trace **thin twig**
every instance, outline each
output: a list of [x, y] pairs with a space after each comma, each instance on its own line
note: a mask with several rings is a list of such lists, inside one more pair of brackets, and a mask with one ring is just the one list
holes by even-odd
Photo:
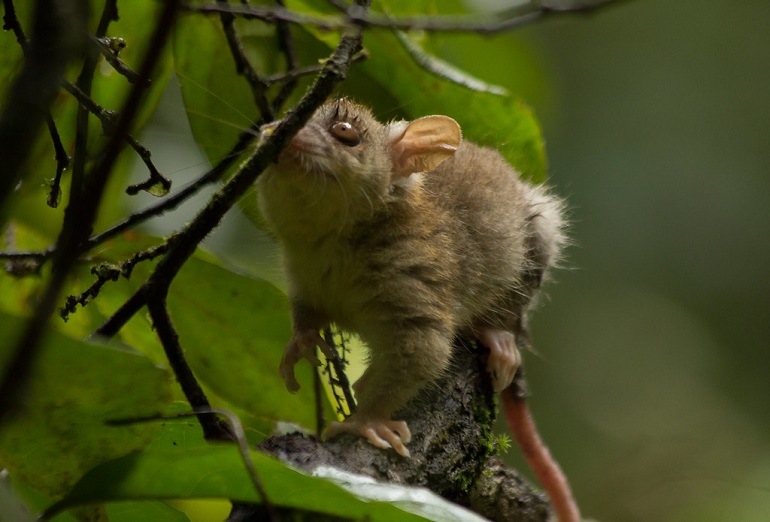
[[149, 178], [143, 182], [132, 185], [126, 188], [127, 195], [135, 195], [141, 191], [145, 191], [150, 194], [158, 197], [165, 196], [169, 191], [171, 187], [171, 180], [162, 175], [155, 166], [151, 159], [151, 152], [130, 135], [126, 135], [126, 139], [129, 144], [137, 153], [149, 171]]
[[[15, 406], [26, 385], [31, 367], [40, 349], [48, 321], [54, 311], [67, 276], [73, 267], [80, 253], [81, 245], [86, 240], [91, 229], [110, 174], [122, 148], [122, 143], [138, 112], [145, 89], [141, 82], [133, 86], [123, 107], [114, 133], [110, 138], [104, 152], [96, 163], [89, 176], [88, 190], [81, 190], [71, 195], [63, 226], [58, 239], [53, 267], [53, 274], [23, 332], [9, 355], [0, 386], [0, 420]], [[141, 78], [150, 78], [160, 58], [160, 53], [169, 37], [178, 11], [180, 0], [169, 0], [161, 6], [158, 19], [139, 72]], [[61, 45], [59, 33], [49, 30], [51, 38], [55, 39], [48, 44]], [[54, 52], [53, 58], [65, 65], [68, 60]], [[54, 85], [59, 85], [61, 80], [58, 73]], [[63, 25], [64, 21], [56, 20], [53, 25]], [[67, 30], [79, 34], [80, 32], [68, 26]]]
[[[167, 194], [171, 186], [171, 181], [160, 173], [151, 160], [151, 152], [137, 141], [132, 135], [127, 134], [124, 139], [135, 151], [145, 164], [149, 172], [149, 179], [139, 184], [129, 186], [126, 190], [127, 194], [134, 195], [143, 189], [154, 196], [162, 196]], [[82, 89], [77, 85], [65, 80], [63, 87], [78, 101], [81, 106], [99, 119], [104, 135], [111, 136], [115, 131], [115, 126], [120, 115], [116, 112], [105, 108], [96, 102]]]
[[87, 289], [78, 296], [70, 295], [65, 301], [65, 305], [60, 310], [60, 314], [63, 320], [67, 321], [70, 314], [74, 313], [79, 305], [83, 307], [87, 305], [90, 301], [97, 297], [103, 285], [110, 281], [115, 281], [121, 276], [129, 280], [135, 266], [139, 263], [144, 261], [153, 259], [165, 253], [168, 248], [168, 243], [164, 243], [145, 250], [139, 251], [130, 258], [120, 263], [103, 263], [91, 268], [91, 274], [96, 276], [97, 280]]
[[145, 293], [146, 287], [144, 284], [111, 316], [98, 328], [94, 331], [91, 337], [99, 337], [110, 338], [116, 335], [129, 320], [141, 309], [145, 306], [147, 299]]
[[477, 16], [394, 17], [371, 13], [362, 13], [356, 9], [349, 8], [340, 15], [317, 16], [290, 10], [282, 7], [242, 5], [236, 4], [184, 4], [185, 9], [206, 14], [217, 14], [228, 13], [234, 16], [257, 19], [271, 23], [284, 22], [316, 27], [322, 30], [346, 30], [371, 27], [376, 28], [406, 30], [419, 30], [435, 32], [459, 32], [489, 34], [507, 31], [531, 23], [534, 19], [554, 13], [589, 12], [604, 6], [616, 0], [578, 1], [560, 4], [545, 1], [533, 2], [517, 7], [505, 14], [505, 18], [489, 18], [481, 19]]
[[52, 208], [57, 208], [61, 199], [61, 191], [60, 184], [63, 173], [69, 166], [71, 162], [71, 158], [67, 153], [61, 140], [61, 138], [52, 115], [49, 113], [46, 118], [46, 122], [49, 130], [54, 147], [56, 164], [57, 164], [55, 177], [51, 180], [49, 194], [47, 198], [47, 205]]
[[[210, 411], [211, 406], [204, 392], [196, 380], [192, 371], [187, 363], [176, 331], [168, 313], [165, 294], [166, 288], [156, 286], [152, 288], [148, 287], [147, 307], [153, 326], [160, 340], [168, 361], [183, 391], [186, 398], [195, 411]], [[204, 432], [204, 437], [208, 440], [230, 441], [235, 439], [234, 435], [226, 425], [217, 419], [203, 413], [197, 413], [198, 420]]]
[[[342, 405], [342, 399], [347, 404], [349, 413], [348, 415], [356, 412], [356, 403], [353, 397], [350, 383], [345, 370], [347, 363], [344, 358], [340, 356], [335, 343], [332, 327], [328, 327], [323, 330], [324, 339], [332, 349], [333, 357], [327, 357], [327, 368], [333, 393], [339, 409], [339, 413], [345, 415]], [[345, 343], [343, 338], [340, 344], [340, 348], [344, 356], [345, 348]], [[337, 388], [341, 389], [344, 397], [339, 397], [337, 393]]]
[[[55, 208], [59, 205], [61, 191], [60, 186], [61, 178], [65, 170], [69, 167], [71, 159], [67, 153], [63, 145], [55, 122], [50, 112], [46, 116], [46, 123], [54, 146], [56, 165], [56, 173], [50, 184], [50, 190], [47, 199], [47, 203], [50, 207]], [[12, 0], [3, 0], [4, 8], [4, 30], [12, 30], [26, 58], [29, 47], [29, 42], [17, 17], [15, 11], [15, 7]]]
[[[294, 44], [294, 40], [288, 23], [279, 20], [276, 26], [276, 33], [278, 40], [278, 45], [286, 60], [286, 71], [292, 71], [297, 69], [298, 63]], [[273, 113], [279, 111], [282, 106], [292, 93], [298, 84], [298, 77], [287, 79], [281, 89], [272, 102]], [[278, 6], [285, 7], [284, 0], [274, 0]], [[269, 85], [267, 81], [264, 82]]]
[[[290, 82], [305, 76], [315, 75], [323, 69], [323, 63], [314, 65], [303, 67], [264, 77], [265, 82], [270, 85], [281, 82]], [[369, 56], [368, 52], [364, 49], [363, 49], [351, 58], [353, 64], [368, 58]]]
[[539, 6], [529, 4], [523, 7], [524, 12], [503, 20], [480, 19], [476, 17], [458, 16], [402, 17], [398, 18], [374, 14], [365, 16], [354, 14], [349, 10], [345, 14], [320, 16], [290, 10], [282, 7], [230, 4], [186, 4], [184, 8], [205, 14], [217, 14], [226, 13], [248, 19], [256, 19], [271, 23], [283, 22], [315, 27], [324, 31], [339, 30], [350, 30], [356, 27], [363, 28], [367, 27], [388, 29], [433, 31], [442, 32], [471, 32], [488, 34], [505, 31], [531, 22], [533, 18], [539, 17], [549, 11]]
[[[229, 48], [235, 62], [236, 69], [236, 73], [244, 77], [250, 86], [255, 103], [261, 114], [261, 120], [263, 124], [274, 120], [273, 110], [265, 94], [268, 86], [259, 76], [246, 55], [242, 43], [234, 25], [235, 20], [235, 16], [225, 11], [220, 12], [220, 19], [225, 33]], [[222, 5], [226, 5], [225, 0], [218, 0]]]
[[[109, 64], [115, 69], [115, 71], [127, 78], [130, 83], [136, 83], [140, 80], [138, 74], [134, 71], [118, 57], [114, 50], [100, 38], [95, 36], [90, 37], [92, 43]], [[147, 79], [145, 86], [149, 87], [151, 80]]]
[[84, 250], [90, 249], [119, 234], [147, 220], [161, 215], [176, 208], [204, 187], [219, 180], [222, 176], [249, 147], [255, 138], [258, 126], [254, 125], [253, 127], [241, 133], [235, 145], [227, 155], [217, 164], [194, 182], [156, 204], [130, 215], [127, 219], [105, 231], [90, 238], [84, 245]]

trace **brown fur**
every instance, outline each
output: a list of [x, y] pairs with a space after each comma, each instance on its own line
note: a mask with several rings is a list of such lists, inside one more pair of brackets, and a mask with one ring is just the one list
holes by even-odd
[[[384, 125], [374, 119], [368, 109], [343, 99], [325, 104], [257, 183], [261, 211], [283, 248], [290, 287], [295, 334], [281, 369], [286, 373], [311, 348], [299, 334], [318, 329], [331, 322], [359, 334], [371, 349], [371, 362], [358, 390], [358, 419], [390, 420], [392, 414], [447, 369], [453, 335], [485, 325], [513, 332], [519, 331], [526, 309], [544, 271], [555, 262], [563, 240], [560, 201], [541, 188], [524, 182], [496, 151], [467, 142], [430, 172], [397, 175], [398, 150], [394, 145], [406, 124], [401, 122]], [[329, 128], [336, 122], [348, 122], [361, 139], [354, 147], [336, 140]]]

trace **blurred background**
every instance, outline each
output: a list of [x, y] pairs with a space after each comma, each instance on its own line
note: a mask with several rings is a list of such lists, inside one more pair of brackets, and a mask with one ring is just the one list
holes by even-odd
[[624, 2], [587, 17], [553, 18], [517, 32], [544, 68], [548, 86], [530, 99], [544, 128], [552, 185], [570, 201], [573, 243], [566, 265], [548, 289], [549, 299], [534, 318], [534, 340], [541, 355], [526, 357], [534, 410], [545, 438], [571, 479], [585, 514], [605, 521], [770, 521], [770, 192], [770, 1], [754, 0], [742, 2], [649, 0]]
[[[473, 72], [474, 64], [488, 71], [489, 65], [459, 48], [474, 48], [499, 65], [488, 81], [508, 87], [533, 107], [542, 123], [550, 165], [550, 183], [570, 202], [573, 245], [533, 322], [533, 336], [538, 353], [525, 355], [532, 396], [531, 403], [543, 435], [570, 478], [585, 515], [603, 521], [770, 521], [770, 100], [770, 1], [723, 2], [716, 0], [627, 0], [588, 16], [556, 16], [510, 34], [488, 38], [448, 35], [437, 40], [443, 57]], [[175, 161], [205, 169], [205, 158], [189, 149], [192, 138], [179, 130], [180, 94], [171, 88], [145, 138], [160, 166]], [[243, 270], [273, 277], [276, 259], [263, 255], [265, 242], [255, 242], [252, 227], [235, 212], [209, 242], [209, 247]], [[499, 9], [509, 3], [477, 0], [478, 9]], [[507, 455], [521, 470], [527, 470], [514, 447]], [[527, 63], [527, 68], [504, 67], [509, 63]], [[164, 233], [176, 227], [164, 218]]]

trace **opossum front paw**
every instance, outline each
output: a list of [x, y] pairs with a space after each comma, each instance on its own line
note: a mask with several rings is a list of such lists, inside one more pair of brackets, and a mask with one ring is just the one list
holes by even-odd
[[404, 457], [410, 457], [410, 453], [405, 445], [411, 441], [411, 434], [406, 422], [372, 418], [360, 419], [354, 415], [343, 422], [334, 422], [323, 432], [323, 438], [328, 439], [344, 432], [348, 432], [365, 437], [373, 445], [379, 448], [386, 449], [392, 448], [400, 455]]
[[312, 364], [316, 366], [320, 366], [321, 362], [315, 354], [315, 349], [318, 345], [326, 354], [331, 349], [326, 343], [317, 330], [306, 330], [297, 332], [296, 331], [286, 347], [279, 368], [279, 372], [285, 383], [288, 390], [293, 393], [299, 390], [300, 386], [295, 376], [294, 369], [295, 365], [303, 358], [307, 359]]
[[514, 334], [509, 331], [488, 326], [482, 326], [474, 329], [475, 335], [482, 344], [489, 349], [489, 355], [487, 363], [487, 370], [491, 376], [494, 389], [499, 392], [508, 387], [521, 363], [521, 356], [516, 345]]

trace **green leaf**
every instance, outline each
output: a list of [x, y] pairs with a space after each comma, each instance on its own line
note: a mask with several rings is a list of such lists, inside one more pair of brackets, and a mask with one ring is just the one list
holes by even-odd
[[315, 426], [314, 398], [312, 392], [312, 367], [304, 362], [297, 366], [297, 375], [302, 387], [298, 394], [289, 394], [278, 374], [278, 367], [283, 350], [291, 335], [289, 308], [286, 296], [269, 283], [236, 274], [213, 264], [193, 258], [183, 268], [172, 285], [168, 301], [172, 318], [177, 329], [189, 363], [198, 377], [219, 396], [254, 415], [276, 420], [292, 421], [308, 426]]
[[133, 502], [129, 501], [109, 504], [106, 507], [110, 522], [189, 522], [189, 517], [180, 511], [162, 502], [154, 501]]
[[[506, 96], [473, 90], [435, 75], [416, 63], [394, 32], [383, 30], [367, 30], [364, 35], [364, 45], [370, 57], [362, 63], [353, 65], [341, 89], [363, 103], [372, 106], [381, 119], [396, 117], [412, 119], [430, 114], [443, 114], [453, 117], [461, 126], [465, 139], [495, 148], [526, 178], [540, 183], [545, 179], [547, 166], [541, 129], [532, 111], [524, 102], [514, 95]], [[314, 2], [310, 0], [290, 0], [286, 5], [293, 9], [313, 11]], [[432, 50], [432, 43], [438, 38], [429, 33], [421, 33], [420, 44], [425, 50]], [[452, 73], [457, 77], [486, 79], [477, 71], [475, 75], [455, 66]], [[315, 28], [306, 29], [319, 40], [334, 45], [328, 34]], [[436, 13], [423, 6], [421, 11], [427, 15]], [[394, 7], [404, 7], [399, 3]]]
[[[200, 429], [191, 422], [181, 421], [166, 422], [156, 440], [142, 452], [124, 456], [99, 466], [86, 475], [56, 507], [56, 511], [82, 504], [119, 500], [155, 498], [226, 498], [244, 502], [260, 502], [261, 500], [250, 479], [237, 448], [231, 444], [207, 444], [200, 437]], [[288, 467], [277, 460], [257, 452], [250, 452], [258, 476], [271, 502], [277, 505], [361, 520], [382, 521], [408, 521], [425, 520], [386, 503], [361, 500], [328, 480], [305, 475]]]
[[[189, 16], [180, 18], [174, 34], [174, 57], [175, 69], [180, 82], [184, 102], [193, 135], [212, 163], [219, 161], [235, 143], [240, 133], [251, 126], [258, 116], [253, 96], [246, 80], [237, 74], [233, 59], [228, 49], [226, 39], [218, 17]], [[265, 65], [275, 61], [275, 53], [270, 52], [276, 44], [270, 29], [260, 24], [243, 24], [239, 22], [237, 26], [248, 30], [243, 36], [244, 42], [249, 42], [250, 56], [255, 59], [263, 74]]]
[[[47, 333], [41, 351], [34, 361], [24, 399], [18, 410], [0, 424], [0, 464], [10, 471], [12, 478], [22, 480], [40, 492], [55, 498], [63, 494], [89, 469], [102, 462], [141, 448], [149, 442], [158, 426], [142, 425], [126, 427], [110, 427], [104, 423], [110, 419], [151, 415], [163, 410], [170, 399], [168, 373], [154, 366], [144, 357], [137, 353], [74, 340], [52, 331]], [[24, 325], [24, 320], [0, 313], [0, 330], [4, 333], [0, 348], [0, 369], [4, 369], [9, 361], [14, 342]]]
[[[544, 181], [546, 170], [545, 152], [540, 128], [531, 110], [520, 100], [513, 96], [504, 96], [471, 90], [433, 75], [414, 62], [393, 33], [381, 31], [365, 34], [365, 45], [372, 57], [351, 73], [351, 81], [343, 87], [355, 95], [361, 102], [372, 103], [365, 98], [367, 84], [373, 79], [389, 93], [392, 98], [402, 103], [403, 116], [411, 119], [429, 114], [446, 114], [456, 119], [462, 128], [464, 138], [480, 144], [497, 148], [501, 153], [524, 177], [536, 181]], [[357, 77], [357, 69], [365, 74]]]

